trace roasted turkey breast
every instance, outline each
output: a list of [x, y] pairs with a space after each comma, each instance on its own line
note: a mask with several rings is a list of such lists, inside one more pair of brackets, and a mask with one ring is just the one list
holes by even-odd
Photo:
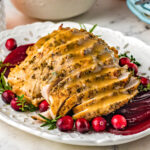
[[48, 112], [52, 118], [54, 118], [59, 115], [64, 116], [71, 110], [73, 110], [73, 116], [75, 119], [80, 118], [85, 118], [89, 120], [96, 116], [106, 115], [118, 109], [125, 104], [136, 95], [138, 91], [137, 88], [140, 82], [136, 77], [133, 77], [132, 73], [128, 71], [126, 67], [120, 67], [118, 61], [117, 50], [108, 46], [103, 40], [92, 34], [82, 29], [80, 30], [60, 27], [59, 29], [42, 38], [32, 47], [27, 50], [27, 57], [21, 64], [12, 69], [8, 77], [8, 81], [11, 86], [13, 91], [18, 95], [24, 94], [26, 99], [36, 107], [41, 100], [46, 99], [50, 105]]

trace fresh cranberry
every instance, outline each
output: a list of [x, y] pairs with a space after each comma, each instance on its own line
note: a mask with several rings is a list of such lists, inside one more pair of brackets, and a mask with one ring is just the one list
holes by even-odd
[[7, 90], [3, 92], [2, 95], [2, 99], [5, 103], [10, 104], [10, 103], [13, 98], [15, 98], [15, 94], [10, 90]]
[[84, 133], [89, 131], [90, 130], [90, 126], [89, 122], [85, 119], [83, 118], [79, 118], [81, 119], [77, 119], [75, 123], [76, 130], [81, 133]]
[[134, 71], [134, 75], [136, 75], [138, 72], [138, 68], [136, 64], [132, 63], [128, 63], [127, 66], [128, 64], [128, 69]]
[[49, 105], [47, 101], [45, 100], [43, 100], [39, 105], [39, 111], [42, 112], [46, 111], [49, 107]]
[[124, 57], [119, 60], [119, 65], [121, 66], [128, 65], [126, 64], [130, 63], [130, 59], [126, 57]]
[[106, 128], [106, 123], [107, 123], [105, 119], [102, 117], [97, 117], [93, 119], [92, 122], [92, 126], [94, 130], [94, 131], [99, 132], [104, 131]]
[[5, 44], [6, 48], [9, 50], [14, 50], [17, 46], [16, 40], [12, 38], [11, 38], [7, 40]]
[[17, 101], [18, 99], [17, 98], [13, 98], [11, 101], [11, 103], [10, 103], [12, 108], [16, 111], [20, 111], [20, 110], [22, 106], [20, 104], [18, 107], [18, 102]]
[[148, 79], [144, 77], [139, 78], [141, 79], [141, 85], [142, 83], [145, 87], [149, 82], [149, 79]]
[[120, 115], [114, 115], [111, 120], [111, 122], [114, 128], [117, 129], [123, 129], [127, 126], [127, 122], [124, 116]]
[[150, 128], [150, 119], [146, 119], [148, 120], [145, 120], [142, 122], [131, 127], [129, 127], [124, 130], [117, 130], [111, 127], [108, 128], [108, 131], [113, 134], [120, 135], [130, 135], [138, 133], [143, 131], [149, 128]]
[[57, 128], [61, 131], [71, 131], [73, 128], [74, 122], [71, 116], [65, 116], [63, 117], [59, 119], [58, 119], [56, 124]]

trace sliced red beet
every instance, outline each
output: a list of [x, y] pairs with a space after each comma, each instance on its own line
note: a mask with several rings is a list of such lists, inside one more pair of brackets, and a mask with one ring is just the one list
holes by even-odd
[[134, 125], [132, 124], [137, 124], [148, 119], [150, 119], [150, 110], [144, 111], [143, 109], [143, 112], [132, 115], [126, 116], [127, 121], [129, 125], [131, 124]]
[[144, 100], [137, 101], [130, 103], [124, 107], [129, 107], [127, 108], [131, 107], [129, 108], [137, 107], [141, 105], [149, 105], [150, 103], [150, 98], [146, 98], [148, 99], [142, 99]]
[[[108, 132], [118, 135], [129, 135], [138, 133], [147, 129], [150, 128], [150, 91], [146, 92], [139, 93], [130, 103], [129, 103], [115, 112], [117, 114], [123, 114], [127, 120], [127, 128], [123, 130], [118, 130], [114, 129], [111, 125], [110, 127], [109, 125]], [[110, 120], [111, 119], [107, 117], [107, 119], [108, 119]], [[111, 116], [112, 114], [108, 115]]]
[[117, 112], [120, 114], [122, 114], [129, 115], [134, 114], [138, 112], [142, 112], [144, 110], [145, 111], [150, 110], [150, 104], [144, 105], [137, 105], [133, 106], [133, 104], [131, 108], [129, 103], [129, 107], [125, 107], [121, 109], [120, 108]]
[[142, 101], [146, 99], [150, 98], [150, 91], [146, 92], [141, 92], [136, 96], [135, 97], [133, 100], [133, 102]]
[[[16, 66], [14, 65], [20, 64], [26, 57], [27, 56], [26, 51], [29, 46], [33, 46], [35, 44], [25, 44], [27, 45], [22, 45], [18, 47], [10, 53], [8, 55], [5, 59], [3, 63], [6, 64], [7, 63], [12, 64], [8, 67], [7, 68], [5, 75], [7, 77], [9, 73], [11, 67], [12, 68]], [[0, 71], [1, 73], [4, 69], [3, 67]]]
[[130, 135], [138, 133], [143, 131], [149, 128], [150, 128], [150, 119], [148, 120], [147, 120], [137, 125], [130, 127], [129, 127], [124, 130], [117, 130], [112, 127], [110, 127], [108, 128], [108, 132], [113, 133], [111, 134], [122, 135]]

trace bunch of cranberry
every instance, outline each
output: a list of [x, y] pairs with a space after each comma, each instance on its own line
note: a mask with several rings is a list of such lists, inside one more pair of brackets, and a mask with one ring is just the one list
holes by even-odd
[[[7, 90], [2, 93], [2, 98], [5, 103], [10, 104], [13, 109], [17, 111], [20, 111], [21, 105], [17, 105], [18, 103], [17, 98], [14, 93], [10, 90]], [[74, 125], [74, 121], [71, 116], [64, 116], [57, 120], [57, 126], [60, 131], [71, 131], [73, 129]], [[102, 117], [97, 117], [93, 119], [91, 125], [92, 123], [92, 127], [96, 132], [100, 132], [105, 130], [107, 126], [107, 121]], [[127, 123], [126, 119], [121, 115], [114, 115], [111, 120], [111, 123], [115, 129], [124, 129], [126, 127]], [[90, 124], [86, 119], [82, 118], [75, 120], [75, 126], [77, 131], [81, 133], [84, 133], [89, 131], [90, 129]], [[48, 109], [49, 105], [46, 100], [43, 100], [39, 105], [39, 111], [42, 112], [46, 111]]]
[[[85, 133], [89, 131], [91, 127], [92, 127], [95, 132], [101, 132], [105, 130], [107, 126], [107, 121], [102, 117], [95, 117], [92, 121], [90, 126], [90, 122], [87, 122], [89, 121], [83, 118], [77, 119], [75, 122], [75, 127], [77, 131], [81, 133]], [[68, 131], [72, 131], [72, 130], [74, 126], [74, 121], [71, 116], [65, 116], [63, 117], [59, 119], [58, 118], [56, 125], [59, 130], [64, 132]], [[127, 122], [125, 118], [121, 115], [114, 115], [111, 120], [111, 122], [112, 126], [116, 129], [123, 129], [127, 126]]]
[[[12, 108], [16, 111], [20, 111], [21, 105], [17, 105], [18, 103], [17, 98], [14, 93], [10, 90], [7, 90], [2, 93], [2, 98], [5, 103], [10, 104]], [[57, 126], [60, 131], [71, 131], [73, 129], [74, 125], [74, 121], [71, 116], [64, 116], [57, 120]], [[92, 120], [92, 127], [96, 132], [100, 132], [105, 130], [107, 125], [107, 121], [102, 117], [97, 117]], [[77, 131], [81, 133], [84, 133], [89, 131], [90, 129], [90, 124], [86, 119], [82, 118], [75, 120], [75, 126]], [[126, 127], [127, 123], [126, 119], [121, 115], [114, 115], [111, 120], [111, 123], [115, 129], [122, 129]], [[42, 112], [46, 111], [48, 109], [49, 105], [46, 100], [43, 100], [39, 105], [39, 111]]]
[[[135, 76], [137, 76], [138, 70], [138, 66], [136, 64], [132, 63], [128, 57], [124, 57], [119, 60], [119, 65], [122, 66], [127, 65], [129, 70], [132, 70], [133, 71]], [[144, 77], [140, 77], [141, 81], [141, 83], [144, 87], [145, 86], [149, 83], [150, 83], [149, 79]]]
[[[105, 118], [101, 117], [96, 117], [90, 122], [87, 120], [83, 118], [78, 119], [74, 121], [72, 117], [70, 116], [64, 116], [57, 120], [56, 126], [57, 126], [60, 131], [69, 131], [73, 130], [75, 123], [75, 127], [78, 132], [83, 133], [87, 132], [90, 130], [91, 126], [95, 132], [101, 132], [105, 130], [106, 130], [108, 124]], [[17, 47], [17, 45], [16, 40], [15, 40], [11, 38], [7, 40], [5, 45], [8, 50], [12, 51], [7, 57], [5, 62], [7, 63], [8, 62], [12, 64], [16, 64], [16, 60], [18, 62], [20, 62], [25, 59], [26, 55], [26, 50], [31, 44], [27, 45], [23, 45], [19, 47]], [[16, 96], [11, 90], [7, 90], [2, 93], [2, 98], [5, 103], [10, 104], [13, 109], [17, 111], [20, 111], [20, 105], [18, 105], [18, 101]], [[110, 123], [115, 129], [120, 130], [124, 129], [127, 125], [127, 121], [125, 117], [121, 115], [117, 114], [112, 117]], [[133, 70], [134, 71], [134, 75], [137, 76], [138, 70], [138, 69], [137, 65], [131, 62], [129, 58], [125, 57], [124, 57], [119, 60], [120, 67], [121, 66], [127, 65], [129, 70]], [[46, 100], [44, 100], [38, 105], [40, 112], [43, 112], [47, 110], [49, 106], [49, 105]], [[149, 79], [148, 79], [144, 77], [140, 77], [141, 79], [141, 84], [145, 86], [149, 83]], [[15, 62], [13, 59], [16, 54], [18, 54], [17, 57], [18, 60], [15, 59]]]

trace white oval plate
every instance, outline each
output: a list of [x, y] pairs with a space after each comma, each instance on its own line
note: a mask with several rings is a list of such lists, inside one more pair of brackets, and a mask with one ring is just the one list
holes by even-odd
[[[144, 131], [137, 134], [127, 136], [115, 135], [106, 132], [102, 133], [96, 133], [92, 132], [85, 134], [81, 134], [75, 131], [70, 133], [61, 132], [57, 129], [53, 130], [47, 130], [47, 127], [41, 128], [39, 123], [34, 123], [36, 122], [29, 117], [34, 113], [28, 113], [16, 112], [8, 105], [4, 104], [0, 98], [0, 119], [13, 126], [27, 132], [49, 140], [55, 141], [63, 143], [78, 145], [99, 146], [103, 146], [120, 144], [130, 142], [141, 138], [145, 136], [150, 134], [150, 128]], [[141, 41], [135, 38], [131, 37], [125, 37], [122, 33], [105, 28], [100, 27], [96, 27], [93, 34], [101, 35], [102, 38], [111, 46], [117, 47], [118, 49], [120, 48], [119, 52], [123, 52], [127, 50], [131, 52], [137, 59], [137, 60], [144, 65], [139, 70], [150, 75], [148, 68], [149, 68], [150, 46], [146, 45]], [[18, 44], [19, 45], [36, 42], [40, 37], [52, 32], [53, 30], [58, 28], [61, 23], [55, 24], [51, 22], [47, 22], [43, 23], [36, 23], [29, 25], [21, 26], [16, 28], [12, 30], [8, 30], [0, 33], [0, 59], [4, 59], [8, 52], [5, 48], [4, 44], [7, 39], [12, 37], [16, 39]], [[80, 28], [79, 23], [67, 22], [63, 22], [63, 27], [73, 27]], [[85, 24], [88, 30], [93, 26], [91, 25]]]

